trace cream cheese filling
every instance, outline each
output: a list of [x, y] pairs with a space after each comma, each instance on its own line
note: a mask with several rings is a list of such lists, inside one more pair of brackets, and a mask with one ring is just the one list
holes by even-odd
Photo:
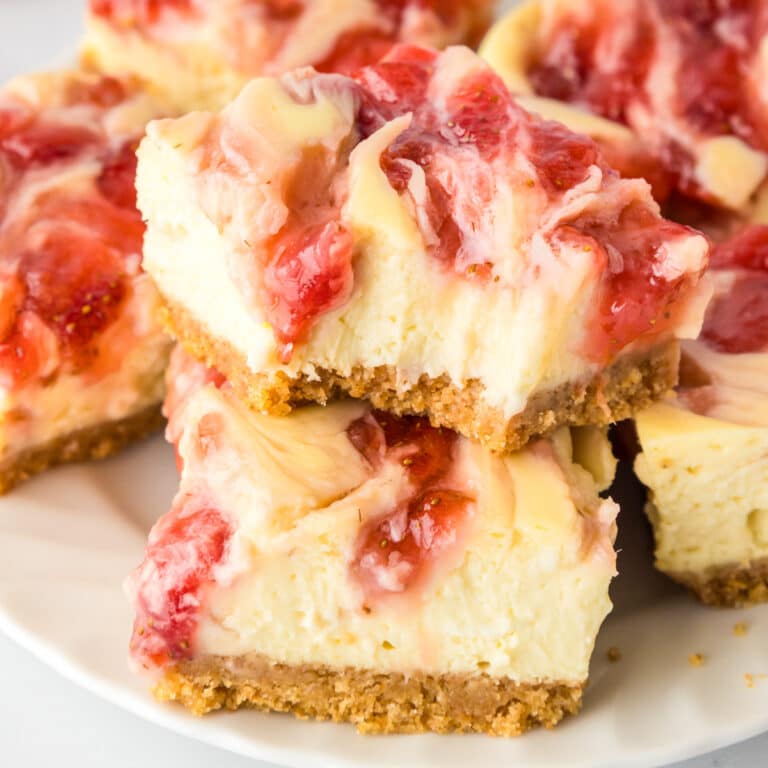
[[765, 426], [749, 426], [693, 413], [672, 402], [656, 405], [636, 416], [636, 423], [642, 451], [635, 460], [635, 471], [642, 482], [650, 488], [654, 509], [651, 514], [656, 542], [656, 560], [661, 569], [676, 572], [702, 572], [717, 566], [748, 565], [751, 560], [768, 557], [768, 431]]
[[[180, 451], [184, 460], [181, 493], [202, 483], [219, 508], [237, 522], [230, 559], [208, 593], [195, 644], [196, 654], [238, 655], [256, 651], [282, 663], [371, 668], [382, 670], [504, 674], [518, 681], [584, 681], [597, 630], [609, 610], [608, 585], [615, 570], [613, 548], [615, 504], [597, 498], [595, 484], [587, 472], [571, 462], [569, 433], [563, 430], [555, 440], [500, 458], [462, 438], [458, 444], [455, 474], [477, 493], [476, 510], [459, 555], [418, 594], [397, 596], [363, 609], [363, 594], [348, 570], [361, 523], [390, 509], [403, 483], [402, 469], [395, 464], [374, 475], [346, 437], [344, 426], [364, 408], [358, 403], [306, 408], [285, 417], [254, 416], [228, 394], [209, 385], [195, 393], [173, 420], [182, 428]], [[196, 425], [213, 413], [219, 426], [216, 450], [201, 455]]]

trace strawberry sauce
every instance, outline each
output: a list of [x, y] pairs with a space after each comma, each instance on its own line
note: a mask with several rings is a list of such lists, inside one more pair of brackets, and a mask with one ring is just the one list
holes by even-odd
[[[473, 282], [497, 281], [494, 261], [501, 257], [487, 213], [492, 204], [499, 178], [512, 180], [523, 155], [536, 175], [518, 179], [522, 195], [542, 191], [553, 209], [595, 169], [607, 184], [614, 178], [594, 142], [555, 123], [532, 117], [516, 103], [500, 79], [486, 66], [468, 67], [451, 82], [438, 73], [439, 57], [435, 51], [400, 45], [378, 64], [361, 69], [345, 86], [354, 88], [359, 102], [355, 129], [360, 142], [395, 118], [410, 113], [412, 122], [381, 155], [380, 165], [392, 188], [420, 211], [419, 223], [429, 252], [446, 270]], [[665, 241], [691, 236], [687, 228], [661, 220], [648, 201], [635, 201], [622, 210], [576, 215], [546, 237], [561, 244], [575, 240], [582, 252], [590, 252], [601, 275], [598, 306], [592, 316], [585, 348], [588, 356], [605, 364], [639, 336], [652, 336], [666, 330], [674, 319], [673, 305], [681, 301], [699, 276], [687, 273], [666, 279], [662, 273]], [[289, 218], [278, 236], [266, 247], [263, 306], [280, 345], [284, 363], [289, 361], [295, 344], [304, 342], [319, 316], [342, 305], [353, 292], [355, 247], [350, 234], [339, 224], [341, 203], [326, 211], [321, 219], [305, 222], [306, 210], [317, 211], [326, 203], [330, 184], [320, 172], [295, 173], [312, 195], [304, 193], [302, 206], [289, 205]], [[333, 155], [339, 174], [348, 160]]]
[[[658, 200], [663, 201], [671, 186], [687, 195], [709, 199], [693, 178], [693, 160], [686, 148], [665, 132], [665, 116], [656, 114], [652, 99], [661, 86], [648, 80], [656, 63], [664, 56], [675, 58], [665, 78], [672, 80], [674, 116], [700, 136], [735, 135], [757, 149], [768, 151], [768, 119], [755, 91], [756, 85], [750, 73], [760, 40], [768, 29], [768, 7], [760, 0], [659, 0], [623, 4], [596, 1], [588, 21], [566, 12], [544, 43], [528, 73], [535, 91], [540, 95], [582, 105], [603, 116], [636, 128], [643, 137], [649, 133], [648, 117], [638, 118], [649, 113], [661, 135], [652, 137], [654, 152], [669, 177], [662, 184], [657, 171], [651, 180]], [[632, 173], [631, 162], [625, 172]]]
[[225, 560], [233, 531], [230, 523], [220, 511], [204, 503], [200, 493], [192, 497], [181, 494], [177, 497], [171, 510], [157, 522], [151, 532], [143, 563], [132, 576], [132, 586], [135, 591], [134, 604], [136, 614], [130, 646], [133, 657], [149, 668], [192, 657], [199, 612], [208, 586], [213, 582], [215, 568]]
[[768, 347], [768, 226], [754, 225], [716, 247], [713, 252], [712, 269], [735, 269], [735, 278], [726, 293], [717, 293], [709, 305], [700, 337], [716, 351], [734, 354], [756, 352], [764, 352]]
[[101, 169], [91, 182], [81, 182], [70, 192], [64, 184], [40, 192], [19, 216], [6, 215], [0, 227], [3, 255], [3, 303], [0, 327], [0, 382], [7, 387], [20, 387], [33, 379], [54, 374], [57, 361], [76, 373], [90, 367], [102, 355], [98, 338], [119, 316], [130, 291], [130, 274], [138, 270], [144, 227], [136, 207], [134, 184], [136, 139], [116, 144], [105, 136], [96, 117], [89, 119], [87, 126], [57, 116], [69, 108], [99, 110], [118, 104], [126, 96], [121, 84], [111, 78], [71, 83], [66, 94], [69, 103], [57, 113], [35, 113], [11, 106], [0, 107], [0, 211], [13, 210], [14, 202], [41, 179], [52, 180], [82, 164], [96, 162]]
[[453, 431], [431, 427], [426, 419], [418, 417], [398, 417], [376, 411], [353, 422], [347, 430], [350, 441], [363, 456], [377, 469], [386, 461], [396, 461], [404, 467], [410, 486], [409, 496], [400, 501], [395, 508], [367, 522], [360, 531], [350, 566], [352, 575], [361, 586], [365, 600], [371, 602], [393, 594], [403, 594], [424, 584], [436, 562], [454, 547], [465, 529], [473, 510], [474, 498], [463, 491], [451, 487], [450, 475], [457, 436]]

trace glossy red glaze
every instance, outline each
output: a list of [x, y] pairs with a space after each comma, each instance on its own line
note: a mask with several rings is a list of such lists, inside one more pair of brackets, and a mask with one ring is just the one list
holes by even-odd
[[[11, 217], [4, 222], [4, 262], [15, 274], [5, 276], [0, 339], [0, 367], [4, 381], [19, 387], [36, 376], [51, 373], [50, 360], [55, 359], [78, 371], [111, 365], [98, 345], [99, 335], [117, 319], [127, 294], [127, 275], [136, 268], [141, 251], [144, 226], [135, 204], [135, 140], [110, 148], [95, 119], [91, 128], [51, 120], [46, 113], [36, 114], [18, 107], [0, 110], [0, 160], [5, 159], [5, 184], [0, 209], [24, 190], [28, 172], [57, 174], [76, 164], [99, 162], [103, 170], [93, 180], [92, 192], [79, 189], [76, 195], [58, 189], [36, 197], [30, 225], [22, 226]], [[126, 96], [122, 84], [110, 78], [82, 79], [68, 83], [65, 93], [66, 104], [99, 109], [112, 107]], [[37, 324], [29, 324], [29, 316], [37, 317]]]
[[[438, 53], [413, 46], [396, 46], [384, 60], [363, 69], [343, 86], [354, 89], [359, 106], [356, 117], [357, 139], [365, 139], [393, 119], [410, 114], [410, 122], [383, 152], [379, 163], [392, 188], [420, 210], [418, 220], [428, 251], [441, 266], [465, 278], [484, 282], [494, 279], [494, 253], [488, 253], [489, 226], [483, 218], [495, 195], [495, 179], [509, 167], [510, 182], [541, 188], [554, 206], [596, 166], [610, 182], [610, 174], [595, 143], [555, 123], [534, 118], [520, 107], [495, 73], [483, 65], [468, 67], [463, 78], [444, 84], [436, 70]], [[256, 249], [264, 263], [263, 304], [286, 363], [296, 343], [304, 340], [318, 316], [342, 305], [353, 292], [353, 238], [338, 224], [340, 204], [328, 192], [329, 165], [336, 178], [347, 162], [337, 149], [329, 161], [305, 160], [307, 167], [292, 168], [283, 198], [291, 215], [277, 236]], [[594, 338], [589, 341], [590, 354], [604, 363], [639, 335], [662, 330], [687, 276], [676, 283], [658, 278], [663, 237], [690, 234], [684, 228], [661, 221], [649, 205], [637, 203], [621, 214], [583, 214], [556, 233], [555, 237], [574, 237], [593, 253], [597, 266], [613, 265], [604, 277], [599, 310], [593, 320]], [[533, 177], [525, 178], [517, 154], [528, 155]], [[338, 80], [319, 81], [318, 87], [342, 88]], [[292, 192], [293, 178], [301, 180], [301, 193]], [[410, 184], [415, 173], [419, 176], [414, 192]]]
[[213, 580], [216, 567], [226, 559], [229, 541], [233, 533], [231, 525], [219, 510], [202, 504], [199, 498], [179, 496], [170, 512], [160, 519], [151, 532], [143, 563], [133, 577], [136, 590], [134, 607], [136, 615], [131, 641], [131, 651], [134, 657], [147, 667], [162, 666], [171, 662], [192, 657], [199, 613], [204, 602], [206, 590]]
[[716, 246], [713, 253], [712, 264], [713, 269], [738, 269], [737, 276], [727, 292], [715, 296], [708, 307], [700, 337], [710, 346], [718, 351], [734, 354], [765, 351], [768, 347], [768, 226], [754, 225], [745, 229], [734, 237]]
[[25, 281], [26, 293], [23, 308], [37, 313], [43, 321], [56, 332], [62, 345], [71, 355], [88, 354], [85, 349], [93, 339], [120, 312], [120, 305], [125, 295], [125, 287], [121, 278], [120, 254], [99, 242], [64, 226], [51, 231], [45, 242], [37, 250], [25, 252], [20, 258], [19, 271]]
[[532, 122], [530, 127], [531, 137], [531, 157], [542, 179], [550, 194], [559, 193], [569, 189], [585, 179], [590, 166], [597, 165], [601, 162], [596, 144], [589, 138], [572, 132], [559, 123], [548, 121]]
[[768, 349], [768, 273], [755, 273], [738, 277], [726, 295], [715, 297], [709, 305], [700, 337], [710, 346], [720, 352], [735, 353], [761, 352]]
[[14, 317], [11, 327], [4, 333], [0, 342], [0, 386], [10, 389], [21, 386], [44, 371], [50, 363], [49, 355], [55, 355], [55, 349], [50, 348], [56, 344], [51, 333], [37, 316], [29, 312], [24, 312]]
[[431, 427], [426, 419], [417, 417], [397, 417], [381, 412], [374, 412], [352, 423], [348, 429], [349, 441], [377, 468], [386, 460], [397, 461], [405, 468], [411, 486], [409, 495], [392, 510], [366, 523], [360, 531], [350, 568], [355, 579], [359, 582], [366, 600], [373, 601], [389, 594], [404, 593], [423, 583], [439, 558], [455, 545], [467, 521], [473, 500], [468, 494], [450, 487], [448, 476], [452, 465], [456, 434], [448, 430]]
[[[376, 63], [390, 52], [400, 39], [404, 12], [408, 9], [429, 10], [444, 24], [448, 26], [456, 23], [462, 11], [468, 12], [467, 3], [463, 3], [459, 0], [375, 0], [380, 12], [379, 20], [386, 23], [375, 28], [361, 27], [346, 31], [339, 37], [330, 53], [322, 60], [312, 65], [319, 71], [346, 74], [354, 74], [362, 68]], [[470, 34], [481, 33], [481, 28], [469, 30]]]
[[688, 287], [691, 276], [685, 274], [676, 278], [664, 278], [660, 269], [664, 254], [660, 247], [666, 240], [690, 234], [687, 228], [671, 222], [661, 221], [647, 208], [634, 204], [624, 209], [617, 223], [582, 220], [562, 229], [559, 234], [595, 254], [602, 264], [602, 278], [597, 302], [590, 323], [586, 352], [596, 361], [605, 363], [626, 345], [638, 338], [656, 335], [668, 329], [676, 320], [677, 308], [681, 293]]
[[104, 159], [101, 172], [97, 179], [97, 186], [102, 195], [119, 208], [132, 209], [136, 207], [136, 195], [135, 180], [137, 164], [136, 150], [138, 142], [130, 141], [109, 152]]
[[[559, 196], [585, 178], [589, 166], [600, 161], [596, 145], [589, 139], [577, 136], [554, 122], [534, 121], [514, 102], [500, 78], [487, 69], [471, 73], [450, 93], [444, 105], [439, 107], [427, 98], [427, 89], [434, 72], [436, 54], [414, 47], [400, 46], [385, 60], [362, 71], [358, 77], [365, 89], [361, 119], [361, 130], [365, 136], [398, 115], [413, 112], [412, 125], [394, 141], [382, 156], [381, 165], [393, 188], [401, 193], [407, 189], [414, 163], [423, 169], [428, 193], [426, 213], [437, 240], [430, 247], [433, 256], [463, 276], [478, 279], [490, 278], [492, 264], [479, 261], [464, 249], [464, 240], [473, 236], [472, 225], [465, 232], [454, 216], [455, 202], [450, 191], [443, 186], [444, 174], [432, 170], [438, 155], [442, 163], [454, 163], [460, 175], [460, 164], [491, 164], [513, 144], [524, 144], [551, 197]], [[475, 189], [475, 202], [480, 210], [483, 206], [483, 190]]]
[[36, 122], [26, 127], [11, 133], [0, 141], [0, 152], [16, 169], [25, 170], [33, 166], [44, 166], [73, 159], [86, 149], [100, 141], [99, 134], [81, 126], [54, 125], [43, 122]]
[[334, 221], [306, 228], [289, 226], [284, 229], [273, 248], [273, 257], [264, 268], [264, 290], [268, 298], [266, 313], [281, 348], [283, 362], [289, 362], [296, 340], [303, 339], [317, 316], [337, 306], [350, 295], [353, 283], [352, 262], [353, 243], [351, 234]]
[[[675, 40], [664, 44], [680, 51], [680, 60], [675, 72], [676, 112], [695, 130], [706, 136], [733, 134], [759, 148], [768, 150], [768, 119], [755, 94], [747, 71], [761, 36], [768, 30], [768, 10], [760, 0], [656, 0], [635, 5], [636, 12], [630, 14], [613, 3], [598, 3], [588, 23], [565, 14], [528, 72], [535, 91], [541, 95], [581, 104], [603, 116], [633, 126], [632, 106], [651, 107], [646, 82], [659, 49], [659, 28]], [[685, 194], [709, 199], [693, 178], [693, 161], [688, 152], [670, 137], [656, 138], [655, 154], [670, 176], [660, 188], [657, 174], [650, 178], [659, 200], [664, 200], [671, 185]], [[644, 122], [635, 126], [645, 134], [648, 129]], [[599, 53], [611, 49], [610, 57]], [[637, 168], [645, 176], [648, 169]]]
[[761, 270], [768, 273], [768, 225], [753, 225], [744, 228], [734, 236], [716, 245], [712, 252], [711, 265], [712, 269], [723, 269], [739, 267], [754, 270]]

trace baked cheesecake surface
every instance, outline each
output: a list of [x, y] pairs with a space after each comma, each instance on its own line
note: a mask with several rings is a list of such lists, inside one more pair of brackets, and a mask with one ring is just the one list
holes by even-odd
[[[145, 560], [129, 581], [136, 617], [131, 648], [135, 661], [164, 675], [156, 691], [162, 697], [178, 699], [195, 711], [251, 705], [349, 721], [366, 731], [477, 730], [509, 735], [541, 722], [550, 725], [578, 706], [596, 633], [609, 608], [608, 585], [614, 573], [615, 504], [596, 495], [613, 477], [613, 461], [605, 438], [595, 431], [561, 432], [516, 454], [500, 457], [448, 430], [430, 427], [423, 418], [391, 416], [354, 401], [302, 408], [283, 418], [257, 414], [239, 401], [228, 382], [178, 351], [169, 373], [168, 436], [176, 446], [182, 482], [172, 508], [151, 532]], [[441, 702], [420, 699], [428, 690], [442, 690]], [[595, 476], [575, 462], [581, 454]]]
[[768, 227], [755, 225], [720, 245], [713, 251], [712, 272], [715, 294], [708, 309], [700, 339], [684, 344], [680, 386], [674, 399], [637, 414], [636, 424], [643, 451], [634, 462], [637, 474], [650, 490], [649, 511], [656, 534], [658, 567], [692, 587], [706, 601], [725, 605], [768, 599], [768, 451], [768, 273]]
[[676, 339], [697, 335], [707, 291], [697, 284], [709, 250], [704, 237], [661, 218], [645, 181], [621, 179], [606, 165], [593, 141], [525, 112], [490, 68], [466, 48], [452, 48], [441, 54], [404, 46], [351, 78], [302, 70], [280, 78], [254, 80], [221, 114], [203, 113], [152, 124], [139, 152], [139, 202], [149, 224], [144, 261], [168, 304], [169, 326], [188, 348], [226, 373], [243, 397], [258, 409], [279, 412], [304, 399], [323, 401], [343, 390], [385, 409], [420, 413], [495, 448], [513, 449], [562, 423], [606, 423], [653, 399], [676, 380]]
[[321, 71], [349, 72], [378, 60], [396, 43], [405, 42], [440, 48], [456, 43], [476, 44], [490, 21], [492, 0], [253, 0], [90, 0], [86, 35], [82, 48], [83, 62], [109, 74], [136, 75], [181, 110], [219, 108], [236, 96], [244, 84], [254, 76], [278, 74], [300, 66], [311, 65]]
[[604, 119], [593, 127], [606, 137], [606, 120], [627, 127], [639, 140], [633, 150], [626, 137], [615, 131], [607, 140], [620, 167], [629, 174], [652, 176], [658, 199], [666, 199], [672, 192], [736, 211], [758, 209], [764, 218], [766, 207], [765, 181], [768, 170], [768, 93], [765, 86], [768, 63], [768, 11], [760, 0], [734, 3], [678, 3], [638, 0], [529, 0], [496, 24], [480, 49], [515, 92], [534, 97], [535, 108], [546, 111], [563, 102], [576, 108], [562, 112], [573, 116], [590, 112]]
[[163, 377], [169, 346], [154, 318], [158, 303], [156, 291], [140, 265], [144, 227], [134, 199], [135, 152], [146, 121], [163, 113], [156, 101], [136, 90], [130, 83], [96, 75], [70, 71], [19, 78], [0, 93], [0, 481], [2, 489], [54, 462], [105, 454], [158, 425]]

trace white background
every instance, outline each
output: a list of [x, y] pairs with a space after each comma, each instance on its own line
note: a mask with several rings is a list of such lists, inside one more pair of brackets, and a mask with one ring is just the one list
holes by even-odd
[[[191, 768], [215, 765], [219, 768], [260, 768], [265, 765], [202, 745], [148, 724], [81, 690], [49, 669], [11, 641], [0, 635], [0, 768], [28, 768], [77, 765], [81, 768], [165, 768], [178, 765]], [[50, 51], [49, 62], [65, 62], [80, 25], [80, 0], [0, 0], [0, 79], [45, 65], [39, 58], [39, 50]], [[678, 764], [674, 768], [761, 768], [768, 765], [768, 739], [767, 735], [704, 757]], [[27, 42], [36, 39], [34, 47]]]

